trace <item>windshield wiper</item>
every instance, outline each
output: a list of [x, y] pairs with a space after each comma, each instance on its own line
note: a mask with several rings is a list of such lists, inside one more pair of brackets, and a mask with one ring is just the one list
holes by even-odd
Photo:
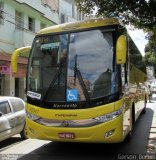
[[90, 101], [90, 97], [88, 91], [86, 87], [82, 76], [80, 71], [77, 67], [77, 55], [76, 53], [75, 59], [74, 74], [74, 85], [76, 85], [76, 77], [77, 77], [83, 92], [85, 97], [87, 101]]
[[58, 83], [60, 86], [60, 76], [62, 72], [62, 65], [63, 67], [62, 63], [63, 62], [61, 62], [58, 70], [51, 82], [43, 97], [42, 100], [42, 102], [45, 101], [46, 97], [48, 96], [49, 90], [54, 88], [55, 84], [55, 83], [57, 80], [58, 78]]

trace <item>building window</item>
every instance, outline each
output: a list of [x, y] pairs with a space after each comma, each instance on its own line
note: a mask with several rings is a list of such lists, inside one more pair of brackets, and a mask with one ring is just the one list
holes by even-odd
[[81, 12], [79, 12], [78, 15], [79, 15], [78, 20], [81, 20]]
[[28, 30], [34, 32], [35, 32], [35, 19], [30, 17], [28, 17]]
[[42, 23], [40, 23], [40, 29], [46, 28], [48, 26], [46, 24]]
[[24, 22], [22, 13], [18, 11], [16, 11], [15, 14], [15, 28], [18, 29], [22, 30], [24, 27]]
[[61, 19], [60, 17], [61, 21], [61, 25], [63, 23], [65, 23], [65, 14], [61, 13]]
[[72, 4], [72, 18], [75, 18], [75, 4]]
[[0, 2], [0, 24], [4, 24], [4, 3], [2, 2]]

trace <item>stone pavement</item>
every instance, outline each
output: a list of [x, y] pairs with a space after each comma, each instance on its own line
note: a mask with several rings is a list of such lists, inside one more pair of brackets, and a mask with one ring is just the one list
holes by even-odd
[[[148, 154], [151, 158], [152, 156], [152, 159], [156, 159], [156, 101], [153, 102], [155, 103], [151, 102], [153, 103], [148, 103], [148, 107], [149, 105], [150, 107], [154, 112], [153, 113], [153, 117], [151, 125], [148, 139], [147, 150], [147, 156]], [[148, 157], [147, 158], [148, 160]]]

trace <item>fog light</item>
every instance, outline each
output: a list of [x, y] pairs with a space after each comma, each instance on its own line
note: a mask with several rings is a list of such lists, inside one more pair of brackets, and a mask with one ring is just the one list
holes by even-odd
[[115, 131], [115, 129], [114, 129], [112, 130], [111, 130], [105, 133], [105, 138], [107, 138], [111, 136], [111, 134], [112, 136]]

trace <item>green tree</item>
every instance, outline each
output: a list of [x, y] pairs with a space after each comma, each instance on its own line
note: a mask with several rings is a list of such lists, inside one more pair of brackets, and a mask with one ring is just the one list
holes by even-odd
[[96, 9], [97, 10], [96, 15], [98, 17], [121, 17], [125, 24], [129, 24], [130, 23], [139, 28], [150, 30], [153, 30], [153, 27], [156, 26], [156, 0], [148, 0], [150, 1], [144, 0], [100, 0], [75, 0], [78, 7], [81, 11], [89, 15], [92, 11]]
[[145, 54], [146, 52], [145, 57], [145, 61], [148, 66], [152, 66], [154, 69], [154, 73], [156, 78], [156, 32], [154, 29], [153, 31], [153, 35], [150, 35], [148, 36], [149, 42], [146, 46], [145, 49]]

